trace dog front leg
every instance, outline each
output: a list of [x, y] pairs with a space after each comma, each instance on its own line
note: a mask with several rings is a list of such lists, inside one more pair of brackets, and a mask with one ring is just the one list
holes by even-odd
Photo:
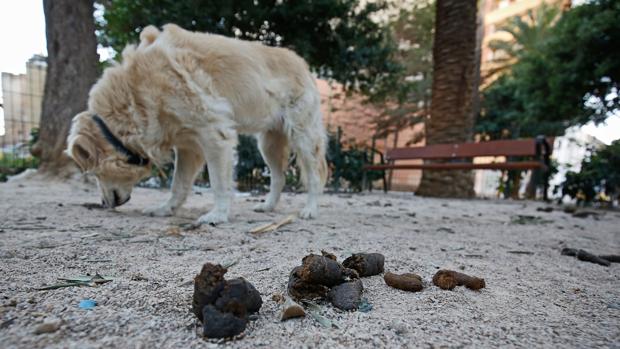
[[143, 212], [148, 215], [161, 217], [174, 215], [179, 208], [183, 205], [191, 191], [196, 177], [204, 165], [204, 159], [201, 153], [201, 149], [197, 146], [192, 149], [175, 149], [175, 163], [173, 179], [171, 189], [171, 194], [167, 201], [160, 205], [150, 208], [145, 209]]
[[228, 222], [228, 219], [232, 197], [233, 182], [232, 180], [233, 162], [232, 164], [234, 146], [236, 143], [236, 134], [219, 142], [210, 142], [205, 148], [205, 154], [209, 175], [210, 184], [214, 194], [214, 207], [209, 212], [198, 219], [198, 224], [215, 224]]

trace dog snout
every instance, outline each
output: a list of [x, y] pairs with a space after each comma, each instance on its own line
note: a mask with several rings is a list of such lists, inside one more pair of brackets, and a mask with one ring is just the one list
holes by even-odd
[[118, 206], [121, 199], [120, 198], [117, 191], [115, 190], [113, 190], [113, 207], [114, 207]]
[[105, 208], [114, 208], [122, 205], [129, 201], [131, 197], [131, 195], [127, 195], [126, 197], [122, 197], [120, 193], [116, 190], [111, 191], [111, 198], [107, 197], [102, 198], [102, 206]]
[[117, 190], [113, 190], [113, 195], [114, 207], [120, 206], [130, 200], [131, 195], [126, 195], [128, 196], [124, 198], [122, 197], [121, 196]]
[[117, 206], [120, 206], [124, 204], [130, 200], [131, 196], [130, 194], [129, 196], [128, 196], [120, 202], [117, 202]]

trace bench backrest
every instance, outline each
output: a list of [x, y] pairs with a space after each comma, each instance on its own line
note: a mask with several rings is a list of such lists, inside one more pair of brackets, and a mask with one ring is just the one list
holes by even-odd
[[[428, 145], [430, 146], [396, 148], [390, 149], [386, 152], [386, 160], [392, 160], [417, 159], [438, 159], [461, 158], [470, 158], [486, 156], [533, 156], [537, 155], [537, 143], [536, 139], [523, 139], [519, 140], [502, 140], [474, 143], [448, 144]], [[553, 138], [545, 138], [549, 146], [549, 154], [553, 145]], [[542, 152], [545, 152], [543, 146]]]

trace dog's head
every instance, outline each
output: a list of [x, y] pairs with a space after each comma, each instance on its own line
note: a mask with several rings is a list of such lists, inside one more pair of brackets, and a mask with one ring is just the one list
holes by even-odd
[[104, 207], [111, 208], [122, 205], [129, 200], [134, 185], [150, 174], [150, 166], [146, 163], [137, 163], [111, 143], [109, 138], [106, 138], [105, 132], [90, 113], [84, 112], [74, 116], [67, 142], [68, 146], [66, 152], [75, 162], [82, 171], [94, 174], [98, 181], [102, 194], [102, 203]]

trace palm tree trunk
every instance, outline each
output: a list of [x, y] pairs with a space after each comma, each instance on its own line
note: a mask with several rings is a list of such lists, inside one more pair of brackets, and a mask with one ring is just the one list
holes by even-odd
[[[473, 136], [474, 114], [474, 99], [478, 87], [476, 53], [477, 37], [477, 0], [437, 0], [435, 41], [433, 50], [434, 60], [431, 115], [426, 124], [426, 144], [459, 143], [470, 141]], [[425, 196], [448, 197], [470, 197], [474, 196], [473, 183], [473, 173], [469, 171], [424, 171], [422, 180], [416, 194]]]
[[99, 75], [98, 66], [97, 42], [95, 37], [94, 10], [94, 0], [43, 0], [46, 23], [46, 32], [48, 55], [47, 75], [45, 84], [40, 125], [40, 137], [32, 152], [41, 157], [41, 163], [40, 172], [48, 175], [61, 176], [71, 173], [74, 167], [64, 154], [65, 142], [73, 116], [86, 109], [88, 94], [91, 87]]

